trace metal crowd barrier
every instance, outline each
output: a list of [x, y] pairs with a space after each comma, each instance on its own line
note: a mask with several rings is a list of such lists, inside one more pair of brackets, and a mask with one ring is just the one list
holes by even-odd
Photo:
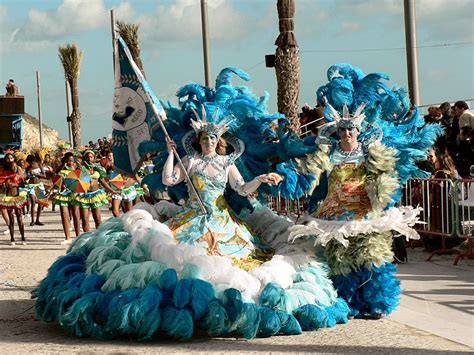
[[452, 222], [455, 218], [454, 213], [455, 211], [452, 206], [452, 196], [454, 189], [454, 183], [449, 179], [414, 179], [406, 182], [400, 205], [419, 206], [423, 208], [420, 217], [422, 224], [418, 224], [415, 228], [418, 232], [425, 235], [449, 237], [454, 235], [455, 229]]
[[318, 119], [311, 121], [305, 124], [300, 126], [300, 137], [303, 138], [308, 135], [314, 135], [310, 128], [316, 125], [317, 126], [321, 126], [325, 122], [324, 118], [318, 118]]
[[456, 201], [458, 208], [460, 220], [458, 234], [467, 239], [467, 252], [457, 256], [453, 264], [456, 265], [458, 261], [465, 257], [470, 259], [474, 258], [473, 250], [474, 244], [474, 179], [465, 179], [457, 181], [459, 188], [459, 194], [460, 198]]
[[[414, 227], [422, 236], [431, 237], [437, 237], [441, 238], [441, 248], [433, 251], [427, 260], [429, 261], [435, 255], [454, 253], [458, 254], [454, 261], [455, 266], [461, 258], [474, 258], [472, 250], [474, 226], [474, 180], [470, 179], [455, 180], [445, 179], [431, 179], [414, 179], [407, 182], [404, 191], [402, 198], [401, 205], [421, 206], [423, 210], [419, 219], [424, 223]], [[466, 253], [461, 253], [459, 250], [447, 247], [447, 238], [452, 237], [459, 237], [467, 239], [468, 249]]]
[[[427, 260], [429, 261], [435, 255], [454, 253], [458, 254], [454, 261], [454, 266], [463, 258], [473, 259], [474, 235], [474, 179], [465, 179], [453, 181], [449, 179], [412, 179], [405, 184], [401, 198], [400, 205], [419, 206], [423, 208], [420, 217], [421, 223], [414, 227], [421, 236], [441, 238], [441, 248], [433, 251]], [[285, 199], [280, 196], [268, 197], [268, 207], [278, 213], [299, 218], [307, 211], [307, 196], [296, 200]], [[463, 253], [456, 249], [448, 248], [446, 242], [449, 237], [457, 237], [466, 238], [468, 246], [467, 252]]]
[[307, 204], [308, 198], [305, 196], [299, 199], [293, 200], [285, 199], [279, 195], [277, 196], [269, 196], [267, 200], [267, 207], [274, 211], [278, 214], [290, 216], [296, 216], [296, 220], [303, 215], [307, 210]]

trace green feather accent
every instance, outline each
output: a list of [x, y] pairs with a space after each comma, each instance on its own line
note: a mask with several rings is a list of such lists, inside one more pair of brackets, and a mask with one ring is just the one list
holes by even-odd
[[313, 182], [311, 188], [308, 192], [310, 195], [318, 184], [321, 175], [324, 171], [331, 170], [332, 166], [329, 157], [330, 145], [320, 145], [319, 149], [318, 149], [313, 153], [309, 154], [304, 158], [299, 159], [295, 159], [298, 171], [304, 174], [311, 174], [316, 178]]
[[374, 214], [379, 214], [389, 203], [393, 202], [392, 196], [399, 186], [399, 181], [395, 169], [398, 158], [396, 157], [397, 151], [396, 149], [390, 148], [380, 143], [374, 143], [369, 148], [366, 166], [368, 172], [366, 188]]
[[99, 268], [97, 272], [101, 275], [106, 279], [108, 279], [113, 272], [120, 267], [126, 264], [124, 261], [115, 259], [111, 259], [103, 263]]
[[389, 232], [381, 233], [360, 234], [349, 238], [349, 244], [346, 248], [336, 240], [331, 240], [326, 247], [326, 253], [332, 274], [337, 275], [341, 274], [346, 275], [353, 271], [358, 270], [365, 265], [369, 269], [374, 266], [378, 267], [387, 262], [391, 262], [393, 258], [392, 245], [392, 234]]
[[381, 173], [391, 173], [395, 171], [396, 161], [399, 159], [395, 156], [397, 155], [397, 150], [393, 148], [388, 147], [380, 143], [374, 143], [369, 147], [368, 154], [368, 158], [366, 163], [367, 171], [370, 173], [377, 175]]
[[385, 173], [382, 173], [373, 179], [370, 175], [367, 180], [366, 190], [371, 203], [372, 209], [375, 214], [378, 214], [383, 211], [386, 206], [393, 201], [392, 197], [395, 192], [399, 186], [399, 181], [397, 178]]

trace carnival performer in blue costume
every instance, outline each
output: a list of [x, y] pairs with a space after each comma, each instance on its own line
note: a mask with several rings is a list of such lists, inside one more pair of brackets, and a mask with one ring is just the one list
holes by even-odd
[[[200, 213], [200, 207], [196, 195], [190, 192], [190, 198], [183, 211], [166, 222], [177, 240], [182, 243], [193, 244], [198, 244], [208, 249], [209, 254], [227, 256], [237, 258], [248, 255], [255, 250], [255, 243], [254, 238], [245, 226], [237, 218], [225, 201], [224, 194], [228, 181], [232, 189], [242, 196], [247, 196], [256, 191], [262, 182], [277, 185], [283, 179], [278, 174], [272, 173], [260, 175], [246, 184], [234, 163], [244, 151], [243, 142], [228, 137], [228, 142], [234, 142], [234, 152], [226, 156], [226, 143], [221, 137], [227, 128], [225, 119], [219, 124], [198, 120], [190, 120], [194, 131], [184, 137], [183, 144], [188, 154], [183, 160], [184, 167], [190, 176], [199, 196], [202, 200], [206, 213]], [[179, 165], [173, 168], [175, 143], [170, 140], [169, 145], [169, 155], [163, 171], [163, 184], [170, 186], [176, 185], [185, 179], [185, 173]], [[193, 143], [198, 146], [198, 150], [193, 149]]]
[[[248, 80], [247, 74], [235, 68], [225, 68], [218, 77], [215, 90], [195, 84], [189, 84], [178, 91], [180, 107], [166, 106], [167, 119], [164, 123], [172, 139], [166, 141], [162, 130], [154, 130], [151, 141], [139, 147], [142, 156], [151, 151], [158, 152], [154, 173], [143, 178], [151, 189], [169, 187], [167, 192], [183, 205], [161, 202], [153, 206], [142, 202], [119, 218], [108, 219], [97, 230], [83, 234], [75, 240], [67, 254], [56, 261], [35, 292], [37, 317], [46, 321], [56, 321], [71, 334], [83, 337], [108, 338], [131, 336], [141, 339], [168, 337], [184, 340], [190, 338], [198, 331], [212, 336], [263, 337], [279, 334], [294, 334], [347, 322], [349, 309], [345, 301], [339, 298], [328, 276], [328, 265], [316, 257], [312, 241], [288, 245], [288, 228], [293, 222], [275, 214], [256, 200], [248, 199], [247, 195], [255, 191], [262, 200], [271, 189], [266, 183], [277, 183], [281, 178], [272, 172], [271, 159], [295, 154], [285, 147], [290, 146], [301, 154], [314, 151], [314, 147], [307, 147], [301, 142], [288, 145], [291, 136], [281, 134], [276, 143], [268, 143], [268, 135], [280, 133], [268, 129], [273, 121], [282, 115], [269, 115], [266, 111], [267, 97], [257, 98], [244, 86], [234, 87], [229, 80], [234, 73]], [[174, 166], [174, 158], [165, 151], [167, 146], [183, 157], [184, 167]], [[199, 208], [196, 195], [186, 196], [186, 189], [191, 189], [191, 180], [199, 195], [207, 212]], [[217, 154], [222, 145], [217, 145], [218, 137], [224, 137], [229, 144], [228, 149]], [[285, 178], [278, 187], [290, 191], [295, 190], [285, 185], [296, 180]], [[192, 179], [181, 182], [186, 171]], [[228, 184], [235, 193], [225, 191]], [[163, 215], [170, 218], [162, 224]]]
[[313, 196], [314, 210], [300, 224], [290, 228], [290, 239], [305, 236], [317, 237], [316, 242], [324, 246], [332, 277], [339, 294], [348, 302], [354, 316], [377, 318], [390, 313], [398, 306], [400, 291], [399, 283], [394, 274], [397, 267], [393, 264], [392, 233], [415, 239], [420, 238], [413, 228], [418, 219], [419, 209], [410, 207], [394, 207], [394, 203], [399, 201], [401, 186], [409, 177], [427, 177], [426, 173], [417, 168], [413, 162], [425, 158], [427, 151], [441, 131], [439, 125], [425, 125], [417, 110], [409, 113], [410, 105], [405, 91], [398, 88], [390, 89], [379, 80], [389, 78], [384, 74], [376, 73], [365, 76], [362, 71], [347, 64], [337, 64], [328, 69], [329, 83], [318, 90], [318, 102], [326, 107], [325, 113], [329, 123], [322, 127], [316, 140], [318, 150], [297, 161], [299, 171], [317, 177], [313, 185], [319, 185]]

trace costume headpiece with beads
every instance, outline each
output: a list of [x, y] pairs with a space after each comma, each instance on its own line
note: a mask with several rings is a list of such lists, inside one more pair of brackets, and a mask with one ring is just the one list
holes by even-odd
[[[229, 127], [234, 121], [231, 115], [221, 120], [217, 123], [207, 121], [206, 109], [202, 109], [202, 120], [194, 109], [192, 110], [196, 118], [196, 120], [191, 119], [191, 126], [197, 135], [201, 132], [205, 132], [210, 135], [214, 135], [219, 138], [227, 131]], [[213, 115], [213, 121], [216, 121], [218, 114], [218, 109], [216, 109]]]
[[329, 115], [333, 120], [336, 124], [337, 128], [344, 128], [346, 129], [357, 128], [360, 132], [362, 123], [366, 117], [363, 111], [367, 103], [363, 103], [355, 110], [354, 114], [350, 114], [348, 108], [344, 103], [343, 108], [343, 113], [342, 118], [338, 111], [334, 107], [330, 105], [325, 97], [325, 104], [329, 109]]

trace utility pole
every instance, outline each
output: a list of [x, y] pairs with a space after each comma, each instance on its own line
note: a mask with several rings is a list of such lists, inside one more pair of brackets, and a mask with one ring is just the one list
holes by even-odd
[[207, 4], [207, 0], [201, 0], [201, 15], [202, 27], [203, 49], [204, 64], [205, 82], [206, 87], [210, 87], [211, 83], [210, 57], [209, 54], [209, 44], [208, 23]]
[[36, 70], [37, 87], [37, 91], [38, 109], [39, 131], [39, 133], [40, 147], [43, 148], [43, 142], [42, 123], [42, 115], [41, 100], [40, 81], [40, 72]]
[[408, 83], [410, 99], [413, 105], [420, 105], [419, 92], [418, 70], [417, 55], [417, 49], [416, 26], [416, 21], [415, 0], [404, 0], [404, 9], [405, 29], [406, 45], [407, 65]]

